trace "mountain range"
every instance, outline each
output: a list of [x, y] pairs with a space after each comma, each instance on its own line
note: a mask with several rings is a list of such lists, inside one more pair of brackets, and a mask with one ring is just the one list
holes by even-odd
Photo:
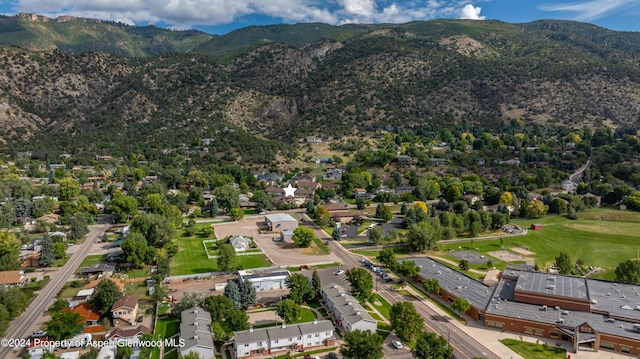
[[513, 126], [562, 126], [580, 128], [587, 126], [636, 127], [640, 118], [640, 33], [611, 31], [584, 23], [564, 21], [539, 21], [517, 25], [494, 21], [440, 20], [395, 24], [332, 26], [319, 23], [249, 27], [220, 36], [194, 31], [176, 31], [67, 17], [51, 19], [31, 14], [0, 18], [0, 143], [7, 151], [30, 150], [42, 157], [64, 152], [95, 153], [110, 149], [160, 154], [165, 149], [196, 142], [202, 138], [216, 138], [209, 149], [211, 158], [227, 162], [272, 163], [278, 153], [285, 154], [305, 135], [337, 139], [369, 136], [388, 125], [400, 129], [429, 132], [448, 127], [493, 132], [518, 130]]

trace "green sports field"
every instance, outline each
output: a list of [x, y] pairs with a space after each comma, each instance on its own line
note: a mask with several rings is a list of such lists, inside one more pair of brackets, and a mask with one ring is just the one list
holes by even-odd
[[[503, 238], [503, 248], [523, 247], [535, 253], [535, 262], [542, 269], [552, 265], [556, 256], [561, 252], [567, 252], [574, 262], [580, 258], [585, 265], [604, 268], [605, 272], [597, 274], [593, 278], [614, 279], [614, 270], [618, 263], [628, 259], [638, 258], [640, 251], [640, 213], [607, 209], [595, 209], [579, 213], [579, 220], [570, 220], [563, 216], [550, 216], [535, 220], [514, 220], [510, 223], [519, 225], [523, 228], [528, 228], [534, 223], [542, 224], [542, 230], [529, 230], [526, 236], [509, 236]], [[473, 246], [484, 253], [500, 250], [500, 241], [497, 239], [489, 241], [475, 241]], [[457, 249], [458, 245], [443, 245], [443, 249]]]

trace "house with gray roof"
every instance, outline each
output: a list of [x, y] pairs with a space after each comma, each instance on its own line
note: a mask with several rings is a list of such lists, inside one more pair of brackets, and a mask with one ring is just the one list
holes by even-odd
[[234, 332], [233, 347], [236, 358], [253, 357], [267, 357], [273, 355], [279, 355], [288, 352], [301, 352], [311, 348], [315, 348], [323, 346], [332, 346], [336, 343], [333, 334], [334, 327], [331, 322], [327, 320], [316, 320], [312, 322], [290, 325], [284, 324], [280, 326], [256, 329]]
[[181, 312], [180, 339], [184, 340], [184, 345], [178, 348], [180, 354], [185, 355], [191, 352], [196, 352], [202, 359], [211, 359], [215, 357], [215, 350], [213, 340], [213, 335], [211, 327], [211, 316], [206, 310], [200, 307], [195, 307]]
[[362, 330], [370, 330], [374, 333], [377, 329], [377, 322], [359, 302], [356, 298], [355, 298], [341, 286], [337, 284], [331, 284], [322, 288], [321, 294], [327, 310], [330, 315], [335, 318], [336, 324], [348, 332], [359, 329]]
[[244, 237], [240, 236], [231, 236], [233, 237], [229, 238], [229, 242], [236, 252], [242, 252], [247, 250], [253, 241], [249, 238]]

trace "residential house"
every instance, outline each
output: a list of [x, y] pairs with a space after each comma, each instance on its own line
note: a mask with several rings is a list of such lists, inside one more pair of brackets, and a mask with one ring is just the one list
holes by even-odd
[[12, 286], [22, 286], [29, 281], [24, 275], [24, 271], [20, 270], [13, 270], [9, 271], [0, 271], [0, 285], [5, 287]]
[[111, 311], [113, 323], [114, 326], [121, 326], [132, 325], [136, 322], [136, 318], [138, 309], [138, 300], [136, 296], [126, 295], [115, 301], [111, 308]]
[[513, 159], [500, 161], [499, 162], [500, 165], [515, 166], [519, 166], [521, 162], [520, 159], [516, 158]]
[[290, 274], [289, 270], [278, 268], [261, 268], [257, 269], [238, 270], [238, 279], [240, 283], [248, 281], [255, 287], [257, 292], [281, 289], [286, 288], [286, 281]]
[[306, 142], [308, 143], [319, 144], [323, 142], [323, 140], [321, 137], [311, 136], [307, 136], [306, 138]]
[[180, 339], [184, 340], [184, 345], [179, 348], [179, 353], [183, 356], [191, 352], [195, 352], [203, 359], [213, 359], [215, 355], [214, 339], [211, 327], [211, 315], [204, 309], [200, 307], [195, 307], [181, 312]]
[[30, 359], [39, 359], [43, 357], [45, 353], [50, 352], [48, 353], [53, 353], [55, 350], [55, 341], [51, 340], [48, 340], [48, 338], [42, 338], [38, 341], [31, 341], [27, 350]]
[[561, 184], [563, 191], [568, 192], [566, 193], [571, 193], [575, 192], [576, 188], [576, 184], [572, 181], [568, 179], [564, 179]]
[[341, 286], [337, 284], [331, 284], [322, 288], [321, 295], [328, 313], [336, 320], [336, 324], [348, 332], [355, 330], [370, 330], [375, 333], [377, 329], [377, 322], [361, 304]]
[[283, 189], [278, 187], [267, 187], [265, 190], [266, 194], [270, 195], [272, 197], [280, 196], [284, 196], [284, 192], [285, 193]]
[[302, 352], [310, 349], [322, 347], [327, 347], [335, 345], [335, 338], [333, 334], [334, 327], [330, 321], [326, 320], [315, 320], [317, 321], [292, 325], [283, 324], [283, 326], [256, 329], [234, 332], [234, 340], [233, 349], [236, 358], [261, 358], [284, 354], [288, 352]]
[[340, 180], [342, 175], [344, 172], [344, 170], [340, 168], [328, 168], [326, 172], [323, 177], [328, 180]]
[[37, 253], [33, 253], [26, 256], [21, 259], [21, 268], [28, 268], [39, 267], [40, 252]]
[[444, 166], [448, 164], [448, 159], [444, 158], [431, 158], [430, 161], [430, 165], [433, 166]]
[[108, 277], [112, 276], [116, 268], [116, 264], [112, 263], [98, 263], [92, 265], [88, 267], [83, 267], [80, 271], [81, 275], [86, 276], [96, 275], [101, 276]]
[[236, 252], [240, 252], [245, 251], [248, 249], [252, 242], [253, 241], [249, 238], [244, 237], [240, 236], [232, 236], [229, 240], [229, 242]]
[[395, 190], [396, 194], [400, 195], [405, 194], [412, 194], [415, 187], [414, 186], [400, 185], [402, 186], [398, 186]]
[[83, 319], [83, 325], [89, 326], [98, 324], [100, 318], [100, 314], [98, 309], [92, 305], [87, 303], [82, 303], [75, 306], [62, 309], [64, 310], [79, 314]]
[[483, 158], [476, 158], [475, 161], [478, 166], [484, 166], [486, 162], [487, 161]]
[[148, 334], [152, 331], [147, 327], [143, 325], [139, 325], [139, 326], [131, 328], [117, 328], [110, 332], [107, 337], [113, 340], [134, 340], [138, 338], [143, 334]]
[[61, 169], [62, 170], [66, 170], [66, 164], [50, 164], [49, 167], [49, 169], [54, 171], [57, 170]]
[[353, 194], [354, 198], [358, 199], [359, 198], [367, 199], [371, 197], [372, 196], [368, 193], [367, 193], [366, 189], [362, 188], [354, 188], [353, 190]]
[[464, 196], [465, 199], [468, 200], [471, 205], [475, 204], [478, 201], [482, 199], [478, 196], [473, 194], [469, 194]]
[[59, 223], [60, 217], [59, 215], [50, 213], [48, 213], [36, 219], [38, 220], [36, 221], [42, 221], [51, 224], [55, 224]]
[[413, 161], [411, 156], [405, 155], [397, 155], [396, 159], [398, 166], [408, 166], [412, 165]]

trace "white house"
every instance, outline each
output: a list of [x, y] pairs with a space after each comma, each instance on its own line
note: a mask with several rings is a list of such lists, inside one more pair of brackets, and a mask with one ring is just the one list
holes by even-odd
[[337, 284], [331, 284], [322, 288], [321, 294], [328, 312], [336, 319], [337, 325], [342, 327], [348, 332], [359, 329], [364, 331], [369, 329], [374, 333], [377, 329], [377, 322], [362, 305], [341, 286]]
[[575, 192], [576, 188], [575, 189], [576, 186], [574, 182], [568, 179], [565, 180], [561, 183], [563, 190], [564, 191], [568, 193], [572, 193]]
[[234, 236], [229, 239], [229, 242], [236, 252], [240, 252], [248, 250], [247, 249], [251, 244], [252, 240], [249, 238], [244, 237], [240, 236]]
[[255, 288], [257, 292], [273, 290], [286, 288], [286, 281], [290, 274], [289, 270], [278, 268], [262, 268], [258, 269], [238, 270], [239, 282], [250, 281]]
[[300, 352], [312, 348], [327, 346], [332, 346], [336, 343], [333, 334], [334, 327], [331, 322], [327, 320], [316, 321], [294, 325], [285, 325], [273, 327], [234, 332], [234, 348], [236, 358], [251, 357], [262, 357], [283, 354], [289, 351], [296, 352]]
[[213, 335], [211, 327], [211, 317], [209, 313], [201, 307], [195, 307], [181, 312], [180, 338], [184, 340], [185, 344], [179, 348], [180, 354], [185, 355], [191, 352], [196, 352], [202, 359], [210, 359], [214, 358], [215, 350], [213, 340]]

